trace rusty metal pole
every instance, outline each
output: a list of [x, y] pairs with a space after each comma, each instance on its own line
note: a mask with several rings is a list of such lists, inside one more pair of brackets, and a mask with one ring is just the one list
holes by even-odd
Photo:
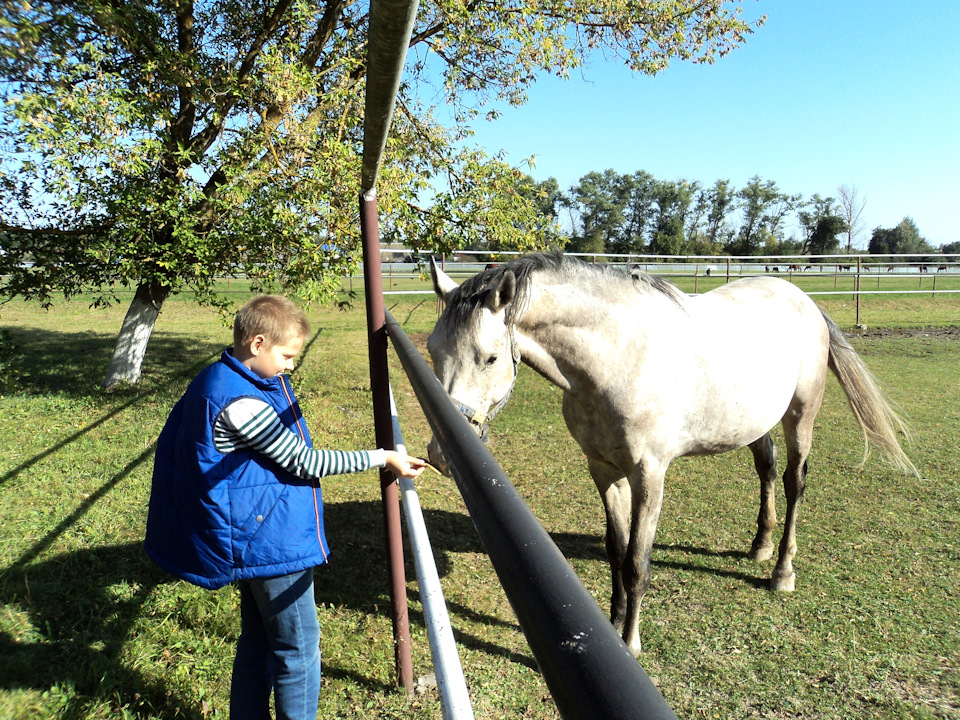
[[[393, 450], [394, 444], [387, 365], [387, 341], [382, 286], [376, 192], [376, 179], [384, 155], [408, 47], [418, 9], [418, 0], [371, 0], [369, 17], [360, 202], [361, 228], [365, 271], [364, 282], [366, 295], [371, 379], [375, 427], [378, 445]], [[410, 695], [414, 691], [401, 531], [398, 482], [384, 470], [381, 474], [381, 487], [387, 538], [396, 666], [400, 682]]]
[[[376, 194], [373, 190], [360, 194], [360, 215], [363, 250], [369, 361], [376, 441], [378, 447], [394, 450], [393, 420], [390, 408], [390, 395], [387, 356], [387, 338], [383, 295]], [[411, 695], [414, 689], [402, 537], [399, 501], [399, 489], [396, 477], [383, 467], [380, 471], [381, 494], [385, 528], [394, 639], [395, 661], [400, 683]]]

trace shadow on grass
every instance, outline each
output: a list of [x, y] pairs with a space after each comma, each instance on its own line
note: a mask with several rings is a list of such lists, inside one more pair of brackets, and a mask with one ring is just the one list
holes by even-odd
[[[17, 603], [29, 614], [32, 628], [21, 637], [0, 633], [0, 688], [33, 688], [44, 693], [57, 686], [76, 689], [64, 694], [64, 717], [80, 716], [91, 699], [128, 706], [135, 714], [159, 717], [202, 717], [201, 709], [191, 709], [159, 683], [147, 681], [129, 657], [130, 633], [155, 587], [173, 580], [150, 564], [137, 543], [77, 550], [38, 563], [34, 562], [136, 468], [152, 459], [153, 447], [144, 450], [0, 574], [0, 592], [5, 603]], [[17, 343], [30, 349], [24, 392], [97, 399], [105, 412], [81, 429], [0, 476], [0, 485], [136, 404], [146, 402], [173, 404], [181, 386], [218, 355], [223, 346], [156, 332], [152, 337], [141, 385], [108, 394], [99, 389], [101, 375], [91, 376], [91, 368], [106, 368], [115, 338], [91, 333], [63, 333], [27, 329], [13, 332]], [[328, 504], [327, 525], [334, 548], [332, 563], [317, 571], [317, 600], [366, 613], [383, 612], [388, 585], [383, 550], [383, 518], [379, 502]], [[470, 517], [453, 512], [425, 510], [440, 576], [449, 575], [451, 554], [484, 552]], [[566, 532], [553, 537], [566, 558], [606, 562], [601, 537]], [[468, 647], [531, 667], [536, 664], [530, 655], [511, 652], [481, 637], [459, 631], [457, 641]], [[456, 603], [449, 608], [454, 617], [492, 626], [514, 626]], [[375, 691], [386, 691], [380, 682], [328, 664], [324, 672], [330, 677], [348, 678]], [[685, 563], [665, 564], [688, 570], [735, 576], [758, 586], [767, 581]], [[717, 555], [701, 548], [669, 548], [691, 555]], [[136, 588], [132, 596], [117, 597], [112, 588], [119, 585]], [[412, 563], [408, 563], [407, 578], [414, 578]], [[316, 334], [305, 347], [303, 355], [310, 351]], [[422, 617], [411, 615], [412, 621], [422, 623]]]
[[[80, 398], [103, 395], [102, 384], [115, 344], [116, 336], [91, 332], [67, 332], [13, 327], [8, 329], [21, 357], [23, 368], [29, 375], [20, 383], [23, 390], [30, 393], [55, 393]], [[191, 376], [209, 362], [230, 342], [226, 334], [222, 343], [203, 342], [195, 338], [171, 333], [155, 332], [151, 337], [143, 364], [143, 375], [140, 384], [126, 391], [154, 392], [186, 376]]]
[[[324, 513], [327, 533], [332, 545], [331, 561], [316, 571], [316, 594], [318, 602], [347, 607], [363, 613], [384, 613], [389, 606], [387, 566], [384, 551], [383, 512], [378, 502], [326, 503]], [[433, 509], [422, 509], [439, 577], [443, 578], [451, 572], [451, 555], [465, 553], [485, 553], [471, 518], [458, 513]], [[538, 667], [532, 655], [514, 653], [490, 641], [464, 631], [460, 620], [482, 625], [515, 628], [519, 630], [518, 625], [448, 601], [447, 606], [458, 644], [532, 668]], [[405, 572], [408, 582], [417, 579], [405, 536]], [[426, 626], [422, 612], [410, 608], [409, 615], [411, 624]], [[335, 667], [325, 667], [324, 673], [335, 678], [342, 672]], [[408, 590], [408, 600], [416, 599], [417, 589]]]
[[[171, 389], [194, 377], [202, 368], [216, 359], [224, 348], [232, 344], [230, 332], [226, 329], [221, 340], [211, 342], [175, 333], [156, 331], [151, 336], [143, 363], [141, 380], [137, 385], [110, 391], [103, 391], [102, 383], [114, 349], [117, 336], [88, 332], [63, 332], [14, 327], [6, 329], [17, 346], [22, 368], [28, 374], [20, 381], [20, 390], [33, 394], [53, 393], [78, 398], [133, 395], [131, 402], [145, 395]], [[298, 359], [298, 364], [303, 363], [323, 329], [316, 331], [305, 345]]]
[[[178, 399], [170, 391], [180, 389], [206, 366], [218, 358], [224, 345], [201, 342], [171, 334], [156, 333], [151, 337], [141, 382], [136, 386], [122, 388], [108, 392], [101, 388], [103, 371], [93, 378], [89, 368], [106, 368], [113, 350], [115, 339], [88, 333], [67, 333], [27, 329], [11, 332], [18, 344], [30, 348], [22, 363], [28, 375], [22, 380], [20, 390], [30, 394], [66, 395], [78, 399], [96, 397], [105, 403], [116, 403], [100, 417], [0, 476], [0, 486], [47, 457], [53, 455], [136, 404], [159, 398], [171, 405]], [[299, 358], [301, 364], [322, 331], [318, 330], [305, 346]]]
[[[386, 562], [383, 555], [383, 520], [381, 506], [375, 502], [328, 503], [325, 508], [326, 525], [333, 549], [330, 563], [318, 569], [316, 591], [318, 602], [348, 607], [364, 613], [377, 613], [389, 606]], [[424, 516], [440, 578], [451, 572], [451, 554], [485, 552], [472, 521], [466, 514], [424, 508]], [[458, 619], [482, 625], [519, 628], [517, 624], [478, 612], [461, 604], [447, 602], [458, 644], [490, 655], [503, 657], [535, 669], [537, 664], [531, 655], [514, 653], [483, 638], [464, 631]], [[656, 545], [657, 550], [689, 556], [690, 562], [654, 558], [653, 565], [735, 579], [758, 588], [766, 588], [770, 582], [767, 577], [713, 567], [695, 562], [696, 556], [743, 559], [747, 553], [736, 551], [716, 551], [699, 547], [675, 545], [670, 546]], [[552, 538], [566, 558], [607, 563], [602, 537], [577, 533], [552, 533]], [[407, 556], [406, 575], [408, 582], [415, 579], [415, 571], [409, 556], [409, 548], [405, 548]], [[411, 621], [424, 626], [423, 614], [410, 610]], [[408, 591], [408, 598], [413, 600], [417, 590]], [[336, 668], [327, 673], [336, 677]], [[604, 597], [600, 602], [602, 608], [606, 601]]]
[[[34, 560], [101, 498], [150, 455], [145, 451], [0, 575], [0, 592], [6, 604], [19, 604], [29, 615], [33, 630], [20, 637], [0, 633], [0, 689], [32, 688], [42, 693], [57, 687], [73, 688], [65, 697], [64, 717], [83, 716], [84, 707], [95, 701], [125, 706], [137, 716], [201, 718], [204, 711], [171, 693], [168, 687], [137, 672], [130, 652], [131, 632], [156, 586], [174, 579], [153, 566], [146, 557], [139, 542], [74, 551], [34, 564]], [[382, 509], [377, 501], [328, 504], [325, 515], [333, 547], [331, 563], [317, 570], [316, 594], [318, 603], [330, 603], [362, 613], [377, 613], [388, 607], [386, 566], [383, 555]], [[447, 511], [424, 511], [440, 576], [450, 574], [451, 554], [484, 552], [472, 522], [467, 516]], [[463, 646], [533, 668], [537, 666], [531, 655], [510, 651], [484, 638], [459, 630], [456, 638]], [[568, 556], [603, 561], [600, 539], [576, 534], [560, 534], [555, 539]], [[347, 679], [374, 692], [388, 692], [394, 689], [375, 679], [326, 663], [323, 671], [327, 677]], [[453, 603], [448, 607], [456, 627], [458, 618], [479, 624], [514, 627], [511, 623]], [[667, 566], [739, 577], [752, 584], [761, 584], [755, 578], [668, 561]], [[671, 547], [666, 549], [698, 555], [728, 555], [695, 548]], [[413, 611], [410, 621], [423, 624], [422, 615]], [[133, 592], [117, 593], [115, 587], [132, 588]], [[412, 564], [408, 562], [407, 577], [414, 578]]]
[[[132, 628], [140, 618], [143, 607], [157, 585], [170, 579], [149, 563], [138, 542], [121, 545], [87, 549], [61, 555], [28, 567], [19, 564], [0, 574], [0, 589], [5, 603], [18, 603], [28, 611], [34, 630], [20, 637], [0, 632], [0, 687], [6, 690], [33, 689], [43, 694], [61, 688], [59, 717], [84, 717], [88, 704], [106, 702], [116, 706], [127, 704], [136, 717], [191, 717], [184, 702], [164, 686], [150, 682], [134, 669], [125, 654]], [[135, 590], [127, 596], [110, 590], [121, 583]]]
[[[153, 458], [154, 448], [152, 444], [89, 496], [0, 573], [0, 597], [5, 605], [20, 605], [30, 616], [30, 628], [18, 636], [0, 631], [0, 689], [32, 688], [47, 694], [60, 693], [60, 717], [84, 717], [84, 709], [93, 699], [128, 708], [135, 716], [166, 717], [202, 717], [201, 711], [191, 713], [169, 689], [146, 681], [124, 656], [131, 628], [141, 614], [145, 602], [158, 584], [174, 580], [148, 561], [139, 542], [79, 550], [34, 563], [136, 469]], [[20, 349], [22, 376], [19, 393], [80, 401], [91, 397], [103, 414], [0, 476], [1, 486], [38, 463], [67, 449], [72, 443], [136, 405], [154, 403], [172, 406], [187, 381], [218, 356], [224, 345], [201, 342], [171, 334], [155, 333], [151, 339], [141, 383], [107, 393], [101, 389], [102, 374], [113, 352], [114, 338], [90, 332], [73, 333], [14, 328], [10, 333]], [[118, 601], [111, 589], [121, 583], [136, 588], [134, 597]], [[76, 406], [64, 403], [66, 409], [91, 406], [80, 402]], [[311, 349], [315, 335], [305, 348], [301, 358]]]
[[107, 409], [102, 415], [43, 451], [36, 454], [0, 476], [0, 486], [43, 460], [66, 448], [96, 428], [119, 416], [130, 407], [145, 402], [178, 386], [198, 372], [217, 355], [208, 346], [197, 346], [189, 353], [173, 338], [158, 340], [157, 354], [169, 358], [168, 363], [152, 381], [145, 379], [141, 385], [107, 393], [100, 388], [101, 376], [94, 380], [88, 371], [92, 367], [100, 367], [99, 355], [103, 355], [103, 367], [105, 367], [113, 348], [113, 341], [86, 333], [63, 333], [44, 331], [27, 330], [16, 332], [17, 342], [30, 345], [29, 361], [24, 368], [29, 374], [21, 383], [21, 391], [33, 395], [46, 395], [67, 396], [76, 399], [95, 397]]

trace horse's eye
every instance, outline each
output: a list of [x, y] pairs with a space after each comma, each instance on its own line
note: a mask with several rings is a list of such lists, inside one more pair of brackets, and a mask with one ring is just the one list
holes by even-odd
[[498, 358], [496, 355], [492, 355], [487, 358], [486, 363], [487, 366], [491, 366], [495, 364]]

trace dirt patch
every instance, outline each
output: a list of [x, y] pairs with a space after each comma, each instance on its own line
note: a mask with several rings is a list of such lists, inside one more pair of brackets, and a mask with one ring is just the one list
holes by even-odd
[[859, 330], [849, 333], [850, 337], [862, 337], [866, 338], [881, 337], [934, 337], [954, 339], [960, 339], [960, 327], [945, 327], [941, 328], [890, 328]]
[[427, 342], [430, 333], [410, 333], [408, 336], [412, 343], [420, 352], [425, 358], [428, 357]]

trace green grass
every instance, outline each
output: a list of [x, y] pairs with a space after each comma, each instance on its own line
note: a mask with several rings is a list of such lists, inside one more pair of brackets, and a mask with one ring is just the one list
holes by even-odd
[[[899, 475], [873, 455], [861, 469], [862, 439], [833, 380], [818, 420], [806, 499], [799, 519], [798, 590], [779, 596], [764, 589], [773, 564], [756, 565], [744, 557], [755, 527], [757, 486], [748, 452], [679, 461], [670, 470], [654, 558], [654, 579], [641, 616], [642, 662], [680, 718], [947, 718], [960, 714], [959, 469], [956, 435], [960, 422], [960, 343], [955, 335], [917, 332], [854, 336], [855, 346], [911, 420], [915, 441], [909, 449], [923, 479]], [[7, 304], [0, 315], [7, 383], [0, 407], [0, 718], [226, 718], [230, 668], [238, 627], [236, 591], [209, 592], [172, 579], [149, 564], [140, 549], [156, 434], [190, 378], [227, 344], [228, 333], [215, 313], [178, 298], [168, 302], [153, 337], [140, 386], [106, 394], [99, 387], [125, 307], [93, 312], [83, 302], [61, 303], [50, 313], [27, 303]], [[409, 699], [395, 685], [377, 477], [366, 473], [324, 482], [333, 561], [317, 572], [317, 598], [323, 629], [324, 681], [321, 718], [440, 718], [435, 690]], [[452, 481], [430, 476], [419, 487], [477, 718], [556, 718], [552, 702]], [[492, 430], [492, 451], [602, 607], [607, 605], [609, 574], [604, 558], [602, 509], [581, 455], [562, 423], [559, 391], [522, 367], [516, 393]], [[315, 334], [293, 379], [316, 442], [335, 448], [371, 447], [373, 443], [363, 306], [347, 312], [312, 310]], [[960, 295], [923, 295], [865, 298], [866, 324], [873, 328], [958, 327]], [[393, 382], [410, 451], [424, 453], [429, 431], [393, 358]], [[437, 317], [432, 298], [396, 295], [386, 301], [418, 344]], [[412, 567], [407, 564], [415, 675], [432, 671]], [[853, 326], [850, 297], [824, 296], [817, 301], [848, 330]]]

